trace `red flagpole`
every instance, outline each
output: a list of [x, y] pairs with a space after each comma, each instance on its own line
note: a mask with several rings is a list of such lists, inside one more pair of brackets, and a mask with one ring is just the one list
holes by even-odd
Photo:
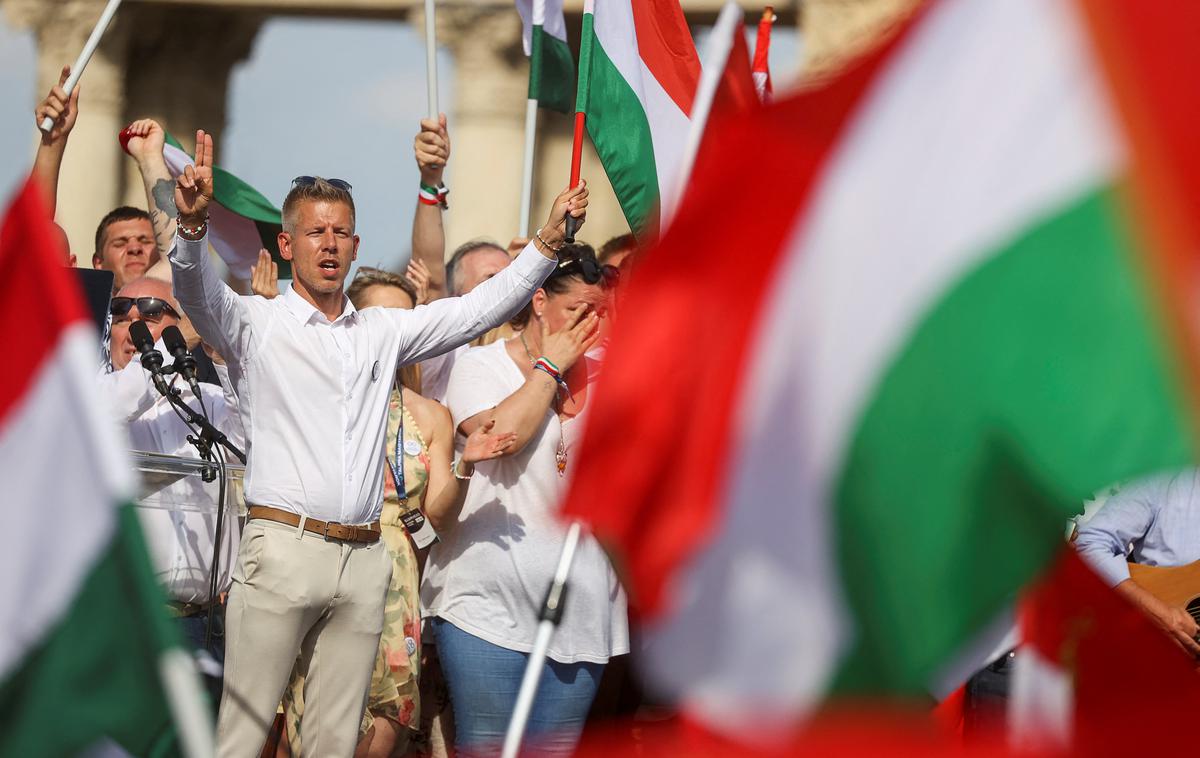
[[[576, 187], [580, 180], [580, 170], [588, 100], [588, 89], [594, 36], [593, 27], [594, 0], [585, 0], [580, 45], [580, 55], [578, 73], [576, 107], [570, 175], [570, 187]], [[566, 223], [565, 238], [566, 243], [573, 243], [579, 223], [572, 217], [568, 216]]]

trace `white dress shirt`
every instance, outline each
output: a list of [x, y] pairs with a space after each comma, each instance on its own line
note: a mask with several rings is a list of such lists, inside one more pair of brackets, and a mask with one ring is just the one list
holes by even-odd
[[375, 307], [359, 311], [346, 299], [342, 313], [332, 322], [289, 286], [280, 297], [239, 296], [220, 280], [208, 261], [207, 238], [194, 242], [178, 237], [170, 254], [176, 296], [201, 336], [237, 367], [231, 373], [249, 443], [244, 493], [248, 504], [273, 506], [313, 518], [348, 524], [364, 524], [378, 520], [382, 506], [387, 404], [395, 368], [452, 350], [507, 320], [525, 305], [556, 265], [529, 245], [510, 266], [463, 297], [440, 299], [410, 310]]
[[[160, 499], [196, 508], [192, 510], [165, 510], [160, 508], [138, 507], [136, 511], [147, 541], [156, 576], [173, 601], [202, 604], [208, 600], [211, 562], [214, 542], [218, 486], [216, 482], [204, 483], [192, 476], [165, 487]], [[97, 380], [100, 389], [108, 395], [128, 431], [131, 447], [136, 450], [197, 458], [197, 451], [186, 438], [191, 431], [153, 387], [150, 376], [135, 358], [123, 370], [100, 374]], [[220, 388], [209, 384], [200, 384], [201, 390], [211, 423], [227, 435], [234, 445], [242, 447], [244, 443], [240, 421]], [[228, 589], [238, 546], [237, 521], [227, 512], [223, 526], [218, 593]], [[175, 374], [170, 384], [180, 391], [181, 399], [197, 413], [201, 410], [189, 386]]]

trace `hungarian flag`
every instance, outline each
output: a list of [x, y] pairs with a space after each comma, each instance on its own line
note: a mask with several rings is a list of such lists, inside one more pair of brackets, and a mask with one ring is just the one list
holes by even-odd
[[10, 361], [0, 377], [0, 471], [5, 483], [5, 528], [0, 534], [0, 696], [0, 756], [75, 755], [101, 742], [114, 741], [135, 755], [178, 755], [176, 732], [185, 736], [187, 754], [212, 753], [210, 728], [190, 656], [179, 647], [178, 633], [165, 612], [165, 600], [156, 584], [136, 516], [128, 503], [133, 493], [132, 469], [104, 401], [95, 391], [96, 333], [73, 274], [57, 263], [56, 241], [40, 196], [31, 182], [20, 192], [0, 227], [0, 263], [8, 273], [0, 287], [0, 322], [10, 334], [20, 334], [21, 360]]
[[1038, 584], [1022, 604], [1021, 625], [1025, 643], [1018, 649], [1010, 696], [1010, 725], [1014, 743], [1032, 749], [1069, 751], [1079, 755], [1153, 755], [1173, 752], [1191, 729], [1200, 710], [1200, 684], [1192, 661], [1141, 612], [1105, 585], [1073, 551], [1066, 548], [1046, 579]]
[[575, 110], [586, 114], [586, 127], [631, 229], [642, 238], [655, 238], [661, 225], [661, 197], [680, 190], [673, 186], [683, 159], [691, 109], [700, 74], [700, 65], [695, 46], [678, 0], [605, 0], [597, 5], [594, 0], [585, 0], [579, 83]]
[[[214, 170], [214, 202], [210, 207], [209, 242], [236, 278], [249, 279], [251, 267], [256, 265], [260, 249], [266, 248], [279, 266], [279, 278], [290, 278], [290, 263], [279, 258], [277, 236], [282, 229], [281, 211], [261, 193], [244, 181], [217, 166]], [[193, 164], [193, 158], [171, 134], [167, 134], [164, 149], [164, 159], [173, 178], [177, 177], [188, 166]], [[128, 139], [123, 131], [119, 137], [124, 150]]]
[[523, 22], [523, 46], [530, 63], [528, 98], [537, 101], [540, 107], [545, 107], [567, 114], [571, 114], [576, 76], [574, 61], [568, 45], [566, 27], [561, 0], [517, 0], [516, 5]]
[[585, 520], [616, 552], [643, 621], [647, 689], [673, 694], [690, 716], [721, 728], [755, 730], [800, 719], [831, 698], [925, 697], [963, 657], [984, 650], [1023, 586], [1037, 577], [1060, 550], [1066, 520], [1089, 494], [1112, 482], [1196, 460], [1191, 404], [1197, 397], [1196, 332], [1183, 305], [1195, 302], [1200, 235], [1200, 101], [1176, 83], [1200, 76], [1200, 4], [1134, 5], [1118, 0], [939, 0], [926, 4], [889, 41], [825, 86], [790, 96], [720, 131], [721, 159], [699, 164], [690, 194], [659, 247], [647, 255], [621, 306], [636, 318], [617, 322], [564, 511]]
[[769, 53], [771, 34], [773, 24], [776, 19], [772, 6], [767, 6], [764, 10], [758, 26], [752, 69], [754, 82], [761, 102], [769, 102], [773, 96], [773, 89], [770, 76], [769, 65]]

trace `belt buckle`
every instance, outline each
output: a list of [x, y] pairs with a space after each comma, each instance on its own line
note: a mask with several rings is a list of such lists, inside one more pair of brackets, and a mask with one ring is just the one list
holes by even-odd
[[322, 536], [325, 541], [329, 541], [330, 538], [329, 533], [331, 522], [325, 520]]

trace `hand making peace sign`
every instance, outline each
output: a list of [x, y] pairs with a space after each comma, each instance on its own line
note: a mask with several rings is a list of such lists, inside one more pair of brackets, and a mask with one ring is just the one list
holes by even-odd
[[188, 226], [198, 226], [208, 219], [208, 206], [213, 196], [213, 141], [211, 136], [200, 129], [196, 135], [196, 152], [194, 165], [186, 167], [183, 173], [178, 176], [175, 191], [175, 200], [181, 221]]

